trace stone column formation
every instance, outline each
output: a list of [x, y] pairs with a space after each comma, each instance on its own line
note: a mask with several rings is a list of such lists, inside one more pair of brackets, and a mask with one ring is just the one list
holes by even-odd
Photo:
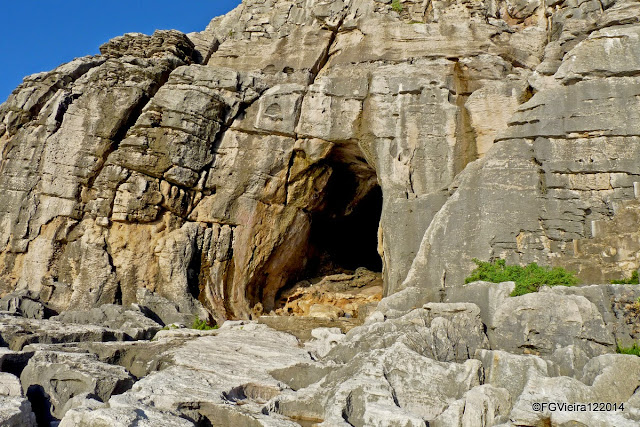
[[640, 267], [636, 197], [640, 192], [640, 3], [632, 0], [450, 0], [246, 0], [231, 13], [213, 20], [203, 32], [185, 35], [176, 31], [158, 31], [151, 36], [127, 34], [101, 46], [101, 55], [76, 59], [49, 72], [28, 76], [0, 108], [0, 294], [27, 289], [56, 311], [87, 308], [107, 303], [135, 303], [144, 288], [172, 300], [185, 312], [201, 312], [217, 320], [248, 317], [258, 302], [270, 311], [279, 291], [306, 270], [311, 256], [310, 238], [314, 215], [326, 209], [338, 170], [348, 171], [351, 201], [340, 209], [346, 215], [379, 184], [384, 199], [377, 238], [386, 295], [417, 286], [424, 300], [439, 301], [450, 287], [460, 286], [474, 265], [471, 259], [507, 258], [508, 262], [567, 266], [577, 271], [586, 283], [604, 282]]

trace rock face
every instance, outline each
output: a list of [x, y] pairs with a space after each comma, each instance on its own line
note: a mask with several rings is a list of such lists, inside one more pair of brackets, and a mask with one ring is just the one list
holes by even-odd
[[0, 293], [21, 292], [57, 311], [90, 309], [104, 304], [140, 303], [140, 288], [176, 305], [176, 322], [198, 317], [219, 321], [274, 311], [282, 290], [303, 279], [364, 267], [382, 272], [385, 296], [406, 288], [420, 289], [420, 303], [445, 300], [447, 289], [458, 286], [473, 267], [471, 258], [505, 257], [511, 262], [563, 265], [576, 270], [586, 282], [597, 283], [627, 275], [640, 266], [636, 198], [640, 193], [640, 134], [637, 99], [640, 92], [640, 5], [634, 0], [580, 1], [514, 1], [246, 0], [228, 15], [214, 19], [203, 32], [185, 35], [175, 31], [159, 31], [150, 36], [130, 33], [106, 43], [98, 56], [77, 59], [50, 72], [29, 76], [0, 108]]
[[[614, 353], [617, 346], [629, 346], [640, 340], [640, 287], [632, 285], [601, 285], [640, 269], [640, 3], [636, 0], [431, 0], [246, 0], [228, 15], [214, 19], [203, 32], [186, 35], [176, 31], [123, 35], [101, 46], [101, 55], [76, 59], [53, 70], [28, 77], [0, 107], [0, 402], [0, 425], [58, 424], [62, 426], [146, 425], [321, 426], [631, 426], [640, 423], [640, 358]], [[575, 270], [587, 286], [549, 289], [512, 299], [513, 283], [463, 283], [475, 258], [562, 266]], [[533, 402], [600, 402], [624, 404], [624, 410], [604, 412], [533, 411]], [[186, 330], [197, 318], [222, 325], [219, 330]]]

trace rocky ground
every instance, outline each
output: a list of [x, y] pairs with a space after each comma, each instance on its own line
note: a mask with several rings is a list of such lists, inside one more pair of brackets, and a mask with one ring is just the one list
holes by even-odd
[[[0, 424], [4, 426], [298, 426], [590, 426], [637, 426], [640, 419], [640, 357], [616, 353], [616, 344], [627, 347], [639, 339], [639, 285], [596, 285], [572, 288], [544, 288], [538, 293], [509, 298], [514, 283], [475, 282], [462, 287], [445, 302], [416, 305], [412, 287], [382, 300], [362, 324], [343, 333], [340, 328], [313, 327], [313, 317], [283, 316], [288, 321], [308, 322], [311, 333], [302, 340], [257, 321], [227, 321], [218, 329], [204, 331], [175, 326], [162, 328], [164, 323], [149, 307], [108, 305], [88, 311], [71, 311], [46, 319], [33, 309], [38, 303], [23, 296], [2, 299], [8, 311], [0, 313]], [[593, 404], [598, 401], [617, 405], [619, 410], [579, 412], [536, 410], [534, 404], [545, 402]], [[325, 326], [328, 318], [317, 317], [315, 326]]]
[[[640, 424], [640, 357], [615, 353], [617, 346], [628, 347], [640, 340], [640, 285], [601, 285], [640, 269], [640, 2], [634, 0], [244, 0], [236, 10], [213, 20], [203, 32], [156, 31], [153, 35], [127, 34], [101, 45], [100, 55], [78, 58], [51, 71], [28, 76], [0, 108], [0, 424], [10, 426], [398, 426], [632, 426]], [[476, 258], [525, 265], [533, 262], [575, 270], [585, 287], [547, 289], [521, 297], [509, 297], [513, 283], [462, 285]], [[615, 403], [616, 411], [535, 411], [534, 403]], [[201, 320], [221, 325], [218, 330], [189, 329]]]

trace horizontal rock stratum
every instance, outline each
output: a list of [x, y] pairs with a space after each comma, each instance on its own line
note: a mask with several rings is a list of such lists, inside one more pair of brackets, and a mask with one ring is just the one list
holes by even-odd
[[0, 108], [0, 293], [27, 292], [55, 311], [87, 309], [109, 303], [134, 304], [142, 298], [167, 298], [176, 306], [172, 310], [215, 320], [251, 317], [256, 310], [273, 311], [281, 289], [300, 280], [346, 269], [382, 269], [385, 296], [407, 288], [419, 289], [419, 303], [444, 300], [448, 289], [459, 286], [474, 265], [472, 259], [506, 258], [509, 262], [560, 265], [577, 271], [585, 283], [604, 283], [640, 267], [637, 195], [640, 191], [640, 3], [633, 0], [456, 0], [452, 1], [384, 0], [245, 0], [236, 10], [213, 20], [203, 32], [185, 35], [176, 31], [123, 35], [101, 46], [101, 55], [76, 59], [52, 71], [27, 77]]

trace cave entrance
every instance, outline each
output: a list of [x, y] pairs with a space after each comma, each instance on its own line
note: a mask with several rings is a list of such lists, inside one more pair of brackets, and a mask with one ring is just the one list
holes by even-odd
[[[375, 279], [377, 285], [382, 286], [381, 272], [383, 265], [382, 260], [378, 252], [378, 231], [383, 202], [382, 191], [378, 183], [375, 171], [367, 162], [356, 144], [347, 144], [335, 147], [322, 167], [331, 169], [330, 176], [320, 195], [322, 201], [308, 212], [310, 219], [310, 228], [304, 266], [294, 277], [290, 277], [287, 285], [277, 293], [275, 308], [284, 308], [288, 299], [297, 288], [309, 286], [319, 283], [324, 277], [344, 273], [348, 276], [352, 275], [353, 279], [345, 278], [346, 282], [353, 283], [358, 282], [358, 286], [363, 286]], [[357, 270], [363, 267], [370, 272]], [[366, 275], [366, 280], [361, 278], [362, 273]], [[351, 285], [345, 284], [345, 290]]]
[[378, 230], [382, 207], [382, 193], [374, 174], [363, 159], [355, 164], [351, 163], [335, 162], [331, 164], [333, 172], [326, 188], [325, 199], [322, 208], [311, 214], [311, 230], [309, 238], [309, 252], [305, 277], [321, 276], [348, 271], [353, 271], [360, 267], [376, 272], [382, 272], [382, 261], [378, 252]]

